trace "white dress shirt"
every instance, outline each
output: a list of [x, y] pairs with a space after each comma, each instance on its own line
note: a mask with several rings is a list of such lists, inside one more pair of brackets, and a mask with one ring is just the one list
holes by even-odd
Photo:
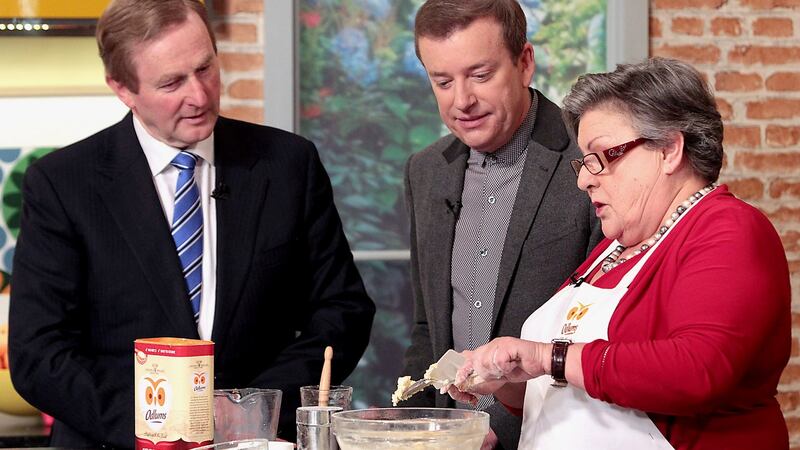
[[[211, 195], [215, 185], [214, 156], [214, 134], [212, 133], [208, 138], [185, 150], [199, 157], [195, 169], [195, 180], [199, 187], [203, 219], [202, 288], [198, 332], [202, 339], [211, 339], [215, 307], [216, 277], [216, 213], [215, 202]], [[148, 163], [167, 223], [171, 225], [174, 206], [174, 198], [179, 171], [170, 163], [181, 150], [170, 146], [153, 137], [134, 115], [133, 119], [135, 131]]]

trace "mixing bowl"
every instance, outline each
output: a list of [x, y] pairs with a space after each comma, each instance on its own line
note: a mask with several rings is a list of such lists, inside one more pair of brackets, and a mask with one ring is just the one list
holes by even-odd
[[15, 415], [35, 415], [40, 412], [27, 403], [14, 389], [11, 382], [9, 370], [4, 369], [0, 369], [0, 412]]
[[196, 447], [195, 450], [242, 450], [246, 449], [249, 450], [270, 450], [270, 441], [266, 439], [245, 439], [243, 440], [238, 440], [212, 444], [200, 447]]
[[370, 450], [381, 449], [430, 450], [479, 450], [489, 428], [489, 414], [479, 411], [439, 408], [377, 408], [338, 412], [332, 415], [332, 428], [341, 450]]

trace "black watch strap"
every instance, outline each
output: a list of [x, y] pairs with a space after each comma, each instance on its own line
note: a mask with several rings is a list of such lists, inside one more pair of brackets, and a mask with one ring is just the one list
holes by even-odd
[[556, 387], [564, 387], [568, 384], [565, 375], [565, 365], [568, 348], [572, 343], [572, 341], [568, 339], [553, 339], [552, 342], [551, 369], [551, 375], [553, 379], [552, 385]]

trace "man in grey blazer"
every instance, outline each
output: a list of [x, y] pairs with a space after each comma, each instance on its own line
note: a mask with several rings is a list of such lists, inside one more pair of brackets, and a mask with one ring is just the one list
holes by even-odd
[[[450, 347], [460, 351], [477, 347], [498, 336], [519, 336], [523, 321], [558, 289], [602, 236], [589, 198], [578, 190], [569, 161], [582, 155], [563, 125], [559, 108], [539, 92], [528, 87], [534, 72], [533, 46], [527, 41], [525, 16], [515, 0], [428, 0], [417, 13], [415, 28], [416, 52], [428, 73], [442, 120], [452, 133], [408, 159], [405, 176], [406, 201], [411, 227], [411, 273], [415, 306], [413, 330], [404, 373], [418, 377]], [[521, 420], [500, 404], [487, 397], [477, 405], [491, 414], [491, 430], [482, 448], [517, 448]], [[453, 406], [449, 398], [429, 390], [410, 400], [406, 405]]]

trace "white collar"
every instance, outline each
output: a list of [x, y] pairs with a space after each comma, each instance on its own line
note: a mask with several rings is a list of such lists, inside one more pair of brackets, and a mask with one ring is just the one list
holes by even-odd
[[156, 176], [169, 166], [171, 162], [178, 153], [182, 151], [187, 151], [200, 157], [213, 167], [214, 161], [214, 135], [213, 131], [209, 137], [199, 142], [192, 147], [185, 149], [179, 149], [166, 144], [153, 137], [141, 123], [135, 115], [133, 115], [133, 122], [135, 131], [140, 144], [143, 150], [151, 171], [152, 176]]

